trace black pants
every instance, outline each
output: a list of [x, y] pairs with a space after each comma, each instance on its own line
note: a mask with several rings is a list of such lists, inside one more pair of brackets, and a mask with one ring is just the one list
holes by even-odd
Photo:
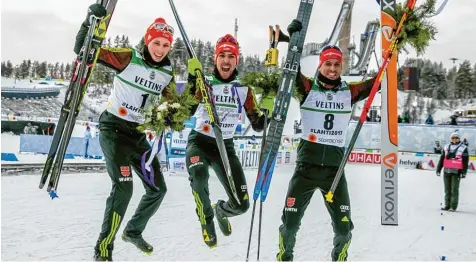
[[186, 165], [193, 194], [196, 204], [196, 212], [202, 225], [210, 223], [213, 219], [214, 215], [210, 200], [208, 183], [209, 177], [209, 166], [213, 169], [217, 177], [223, 186], [229, 199], [223, 205], [219, 206], [223, 215], [227, 217], [232, 217], [242, 214], [248, 210], [249, 206], [249, 198], [247, 189], [247, 185], [243, 169], [234, 149], [233, 141], [227, 141], [226, 145], [227, 153], [231, 167], [233, 179], [240, 202], [239, 204], [233, 195], [231, 186], [226, 175], [224, 167], [214, 138], [210, 138], [200, 134], [195, 137], [189, 139], [186, 152]]
[[[99, 140], [106, 162], [107, 169], [112, 183], [112, 189], [110, 195], [106, 201], [106, 207], [101, 231], [95, 249], [101, 256], [110, 257], [113, 249], [113, 244], [117, 230], [120, 226], [133, 193], [132, 170], [134, 170], [142, 182], [146, 191], [141, 200], [137, 208], [135, 213], [126, 226], [124, 232], [131, 235], [140, 235], [145, 228], [149, 220], [157, 211], [167, 191], [163, 175], [160, 170], [160, 165], [156, 157], [151, 165], [153, 176], [149, 172], [143, 173], [141, 165], [142, 156], [151, 148], [146, 139], [145, 134], [136, 131], [136, 125], [118, 118], [106, 112], [101, 115]], [[150, 155], [150, 151], [146, 156], [145, 161], [147, 161]]]
[[459, 200], [460, 174], [444, 173], [443, 177], [444, 181], [445, 201], [445, 208], [448, 208], [457, 209]]
[[[289, 184], [282, 217], [282, 224], [279, 228], [279, 251], [276, 257], [278, 261], [292, 261], [294, 256], [293, 252], [296, 242], [296, 236], [306, 209], [316, 189], [321, 189], [324, 196], [330, 188], [337, 171], [338, 167], [334, 167], [318, 166], [305, 163], [298, 163]], [[326, 207], [331, 217], [334, 234], [332, 257], [332, 261], [345, 261], [347, 258], [347, 250], [351, 241], [351, 232], [354, 227], [351, 219], [350, 202], [346, 179], [343, 175], [336, 189], [332, 203], [325, 201]]]

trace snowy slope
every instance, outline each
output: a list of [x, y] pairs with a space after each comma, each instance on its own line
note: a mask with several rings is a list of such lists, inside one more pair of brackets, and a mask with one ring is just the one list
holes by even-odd
[[[476, 191], [476, 176], [468, 176], [461, 184], [459, 212], [439, 214], [444, 182], [432, 172], [403, 169], [399, 171], [399, 226], [380, 226], [380, 166], [348, 164], [346, 172], [351, 198], [352, 218], [355, 226], [352, 243], [349, 249], [349, 260], [355, 261], [386, 260], [400, 261], [405, 260], [437, 260], [444, 254], [449, 261], [475, 260], [476, 256], [476, 226]], [[48, 198], [46, 191], [37, 189], [39, 175], [23, 176], [2, 176], [2, 229], [2, 260], [27, 261], [69, 261], [90, 260], [101, 225], [106, 199], [111, 188], [110, 179], [107, 174], [64, 174], [59, 185], [59, 199], [52, 200]], [[251, 213], [251, 208], [243, 215], [231, 219], [233, 234], [226, 238], [218, 230], [218, 247], [210, 250], [202, 241], [199, 223], [195, 211], [195, 205], [186, 175], [166, 176], [166, 182], [169, 189], [160, 209], [150, 221], [143, 235], [156, 248], [151, 256], [145, 256], [130, 244], [122, 242], [120, 235], [127, 221], [132, 215], [144, 191], [140, 182], [134, 174], [134, 194], [115, 242], [114, 259], [124, 261], [155, 261], [159, 260], [178, 261], [241, 261], [245, 260]], [[295, 261], [329, 261], [333, 235], [329, 217], [320, 194], [315, 194], [307, 210], [297, 237]], [[261, 261], [275, 261], [275, 255], [278, 251], [278, 229], [288, 183], [293, 171], [293, 166], [284, 166], [276, 170], [263, 213], [264, 219], [261, 245]], [[225, 198], [225, 193], [216, 177], [212, 175], [209, 182], [212, 202]], [[250, 260], [256, 260], [257, 231], [254, 231]], [[246, 171], [246, 176], [251, 190], [256, 171]], [[446, 230], [439, 230], [443, 224]]]

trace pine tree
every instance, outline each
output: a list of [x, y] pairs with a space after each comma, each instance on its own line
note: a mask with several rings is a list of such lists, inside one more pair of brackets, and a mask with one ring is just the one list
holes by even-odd
[[111, 37], [108, 37], [106, 42], [105, 40], [104, 43], [106, 43], [106, 47], [111, 48], [112, 46], [113, 48], [112, 41]]
[[45, 78], [48, 74], [48, 69], [47, 62], [45, 61], [41, 63], [40, 63], [37, 70], [37, 73], [40, 78]]
[[1, 64], [1, 76], [4, 77], [6, 76], [5, 73], [7, 69], [6, 68], [6, 62], [2, 61]]
[[21, 66], [15, 66], [13, 73], [15, 79], [22, 79], [21, 76], [22, 76], [21, 73]]
[[20, 64], [18, 69], [18, 73], [16, 74], [17, 78], [21, 79], [25, 79], [28, 78], [29, 74], [29, 71], [28, 64], [27, 60], [23, 60], [21, 64]]
[[[210, 41], [207, 41], [204, 48], [204, 57], [205, 55], [204, 64], [204, 70], [207, 71], [213, 70], [214, 66], [214, 55], [215, 51], [214, 47]], [[242, 62], [242, 59], [240, 59], [240, 62]], [[241, 58], [241, 55], [240, 56]]]
[[457, 71], [456, 67], [452, 67], [449, 71], [448, 69], [447, 78], [446, 76], [447, 81], [446, 98], [447, 99], [453, 99], [457, 98], [456, 95], [456, 89], [455, 84]]
[[59, 62], [56, 62], [54, 66], [54, 70], [53, 68], [54, 72], [53, 79], [57, 79], [60, 78], [60, 67]]
[[121, 46], [121, 37], [120, 39], [119, 35], [117, 35], [114, 40], [114, 46], [112, 47], [116, 48], [120, 48]]
[[39, 61], [35, 60], [32, 65], [32, 71], [31, 69], [32, 75], [31, 73], [32, 78], [38, 78], [38, 69], [40, 64]]
[[201, 60], [202, 65], [205, 64], [206, 58], [204, 52], [204, 42], [199, 39], [197, 42], [196, 53], [199, 60], [200, 62]]
[[425, 114], [424, 110], [426, 106], [426, 102], [425, 101], [421, 95], [420, 94], [417, 98], [417, 105], [416, 110], [414, 110], [416, 114], [415, 115], [413, 118], [414, 119], [413, 123], [422, 123], [422, 120], [425, 120], [429, 113], [427, 111], [427, 115], [425, 117], [424, 112]]
[[144, 37], [142, 37], [139, 42], [134, 48], [137, 50], [141, 51], [144, 47], [145, 43], [144, 42]]
[[433, 115], [435, 112], [435, 108], [436, 110], [438, 100], [434, 99], [429, 99], [431, 100], [427, 101], [426, 106], [426, 110], [428, 115]]
[[473, 82], [470, 62], [467, 59], [460, 64], [455, 82], [456, 84], [456, 88], [457, 98], [466, 99], [470, 98], [473, 88]]
[[6, 65], [6, 69], [5, 76], [8, 77], [12, 77], [13, 75], [14, 68], [13, 65], [10, 60], [7, 60]]
[[471, 74], [472, 84], [469, 96], [470, 101], [469, 101], [471, 104], [476, 97], [476, 63], [475, 63], [471, 71]]
[[28, 75], [27, 75], [30, 79], [32, 75], [32, 63], [30, 59], [28, 59], [27, 61], [27, 65]]
[[121, 42], [121, 47], [124, 48], [131, 48], [132, 46], [130, 45], [129, 38], [127, 36], [123, 35], [122, 35]]
[[59, 78], [63, 80], [65, 79], [65, 67], [64, 63], [61, 63], [60, 67], [59, 68]]
[[68, 63], [65, 65], [64, 72], [64, 79], [70, 79], [71, 77], [71, 65], [72, 64]]
[[434, 73], [435, 73], [436, 86], [435, 87], [432, 91], [431, 93], [431, 97], [435, 99], [439, 99], [444, 98], [446, 97], [447, 85], [446, 75], [446, 71], [443, 67], [443, 64], [440, 62], [438, 65], [436, 62], [432, 64], [435, 69]]
[[48, 77], [52, 79], [54, 78], [54, 65], [52, 63], [48, 63]]
[[182, 39], [181, 38], [177, 38], [173, 43], [172, 48], [169, 54], [169, 58], [173, 61], [174, 66], [176, 75], [180, 78], [186, 78], [187, 76], [187, 66], [188, 54], [184, 43]]

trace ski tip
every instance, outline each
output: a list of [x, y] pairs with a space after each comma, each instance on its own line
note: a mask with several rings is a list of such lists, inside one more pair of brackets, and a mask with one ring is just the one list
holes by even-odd
[[51, 190], [49, 193], [49, 195], [53, 201], [54, 198], [58, 198], [60, 197], [56, 194], [55, 190]]

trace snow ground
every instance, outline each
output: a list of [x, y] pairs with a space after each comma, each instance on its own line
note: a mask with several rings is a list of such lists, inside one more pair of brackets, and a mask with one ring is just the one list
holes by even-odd
[[[459, 212], [440, 214], [440, 205], [443, 195], [443, 180], [431, 171], [400, 169], [399, 226], [380, 226], [380, 166], [349, 164], [347, 168], [347, 177], [351, 196], [352, 216], [355, 225], [353, 241], [349, 249], [349, 260], [437, 260], [444, 254], [449, 261], [476, 260], [476, 254], [476, 192], [476, 176], [470, 176], [461, 182]], [[48, 198], [46, 191], [38, 189], [39, 175], [2, 176], [2, 207], [1, 254], [3, 260], [29, 261], [74, 260], [90, 260], [101, 225], [105, 204], [111, 185], [106, 173], [92, 174], [64, 174], [59, 185], [59, 199], [52, 200]], [[135, 176], [134, 195], [115, 243], [114, 259], [134, 261], [145, 260], [179, 260], [184, 261], [245, 260], [251, 213], [251, 209], [244, 215], [231, 219], [234, 232], [230, 237], [223, 237], [218, 229], [218, 247], [211, 250], [202, 242], [199, 223], [194, 209], [195, 205], [186, 175], [178, 174], [166, 177], [168, 192], [158, 212], [150, 221], [143, 236], [156, 248], [151, 256], [143, 255], [130, 244], [119, 239], [126, 221], [131, 217], [144, 190]], [[333, 234], [328, 215], [321, 196], [314, 195], [298, 233], [295, 260], [329, 260]], [[282, 166], [274, 176], [269, 194], [264, 206], [264, 220], [260, 259], [264, 261], [274, 260], [278, 249], [278, 229], [288, 183], [293, 171], [293, 166]], [[213, 174], [209, 180], [212, 202], [226, 195]], [[253, 190], [256, 171], [250, 170], [245, 172], [249, 183], [249, 190]], [[255, 230], [250, 255], [253, 261], [256, 257], [257, 231]], [[439, 230], [443, 224], [446, 230]]]

